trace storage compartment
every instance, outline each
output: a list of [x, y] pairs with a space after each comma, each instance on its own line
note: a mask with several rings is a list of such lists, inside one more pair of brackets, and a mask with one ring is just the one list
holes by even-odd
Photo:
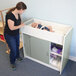
[[50, 47], [50, 53], [53, 54], [60, 56], [62, 56], [62, 52], [63, 46], [58, 44], [54, 43], [51, 42]]
[[50, 46], [50, 62], [49, 63], [53, 66], [59, 69], [60, 71], [61, 64], [61, 60], [62, 56], [63, 46], [55, 43], [53, 43], [51, 41]]
[[50, 63], [49, 61], [50, 65], [51, 65], [59, 69], [60, 71], [61, 63], [61, 57], [58, 56], [54, 54], [50, 54]]
[[1, 33], [3, 36], [4, 31], [3, 33], [4, 29], [3, 27], [0, 27], [0, 35]]

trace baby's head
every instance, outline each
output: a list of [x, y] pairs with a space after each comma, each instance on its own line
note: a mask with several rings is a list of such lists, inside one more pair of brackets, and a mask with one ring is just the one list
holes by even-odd
[[36, 27], [38, 26], [38, 23], [32, 23], [31, 26], [35, 28]]

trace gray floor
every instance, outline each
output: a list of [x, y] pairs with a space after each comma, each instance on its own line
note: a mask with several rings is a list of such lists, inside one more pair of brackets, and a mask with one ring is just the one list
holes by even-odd
[[[27, 59], [25, 59], [21, 62], [16, 62], [17, 64], [17, 70], [16, 71], [12, 71], [10, 67], [9, 59], [9, 55], [4, 52], [8, 49], [6, 49], [6, 45], [2, 42], [0, 42], [0, 76], [72, 76], [76, 76], [76, 62], [70, 61], [70, 59], [67, 65], [62, 74], [62, 75], [59, 74], [59, 72], [52, 69], [44, 66], [31, 60]], [[23, 56], [22, 49], [20, 50], [21, 52], [21, 56]]]

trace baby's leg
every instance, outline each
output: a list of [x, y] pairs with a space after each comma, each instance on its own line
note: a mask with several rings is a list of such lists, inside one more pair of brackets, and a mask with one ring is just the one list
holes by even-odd
[[51, 26], [47, 26], [50, 31], [51, 32], [55, 32], [53, 31]]

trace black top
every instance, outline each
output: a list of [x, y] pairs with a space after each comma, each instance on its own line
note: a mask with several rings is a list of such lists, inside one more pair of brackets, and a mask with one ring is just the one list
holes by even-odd
[[6, 22], [5, 26], [4, 33], [15, 36], [15, 35], [19, 34], [19, 29], [15, 30], [10, 30], [8, 26], [8, 21], [7, 23], [8, 19], [12, 19], [10, 20], [14, 21], [14, 26], [17, 26], [21, 24], [21, 19], [19, 13], [18, 15], [18, 19], [16, 19], [15, 15], [11, 12], [7, 14], [6, 15]]

